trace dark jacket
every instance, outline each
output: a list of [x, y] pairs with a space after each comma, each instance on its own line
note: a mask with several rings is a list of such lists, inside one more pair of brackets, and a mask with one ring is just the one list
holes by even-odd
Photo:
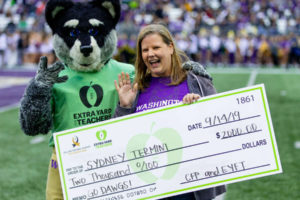
[[[210, 95], [215, 94], [216, 94], [216, 91], [213, 85], [211, 80], [202, 76], [198, 76], [192, 73], [193, 72], [188, 72], [187, 78], [187, 82], [190, 94], [191, 93], [195, 93], [200, 95], [201, 97]], [[219, 186], [201, 190], [194, 192], [195, 199], [198, 200], [209, 200], [215, 198], [216, 196], [226, 192], [226, 189], [224, 185], [220, 186]], [[115, 112], [114, 117], [118, 117], [130, 114], [135, 112], [139, 93], [138, 94], [133, 104], [132, 108], [126, 108], [120, 107], [119, 103], [118, 105]]]

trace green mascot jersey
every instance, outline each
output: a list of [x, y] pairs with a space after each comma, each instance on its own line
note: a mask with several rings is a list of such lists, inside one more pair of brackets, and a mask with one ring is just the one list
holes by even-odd
[[[129, 73], [131, 80], [134, 78], [134, 67], [129, 64], [121, 63], [111, 59], [107, 64], [102, 67], [100, 71], [96, 72], [81, 72], [75, 71], [67, 67], [60, 73], [60, 76], [67, 75], [69, 80], [63, 83], [54, 84], [52, 93], [52, 102], [53, 124], [52, 133], [77, 127], [110, 119], [113, 115], [118, 102], [118, 95], [114, 84], [114, 80], [118, 80], [118, 75], [122, 72]], [[49, 141], [49, 146], [54, 146], [53, 135]]]

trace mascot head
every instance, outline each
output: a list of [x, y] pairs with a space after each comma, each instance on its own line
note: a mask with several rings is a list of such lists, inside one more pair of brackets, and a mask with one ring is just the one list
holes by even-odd
[[75, 3], [69, 0], [49, 0], [46, 6], [46, 20], [53, 33], [53, 42], [55, 53], [61, 61], [74, 70], [87, 72], [100, 70], [103, 65], [111, 58], [116, 48], [117, 38], [115, 27], [119, 20], [120, 16], [120, 0], [94, 0], [87, 3]]

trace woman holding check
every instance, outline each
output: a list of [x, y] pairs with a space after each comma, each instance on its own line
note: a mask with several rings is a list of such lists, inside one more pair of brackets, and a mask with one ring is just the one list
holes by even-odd
[[[195, 75], [191, 71], [187, 71], [182, 68], [182, 58], [186, 58], [185, 54], [180, 50], [176, 48], [173, 38], [168, 30], [163, 25], [153, 24], [142, 28], [138, 36], [137, 43], [137, 56], [135, 64], [136, 74], [135, 80], [132, 85], [128, 74], [123, 73], [119, 75], [118, 82], [115, 80], [115, 86], [118, 93], [120, 102], [115, 112], [115, 117], [126, 115], [132, 113], [138, 112], [173, 104], [183, 101], [183, 103], [191, 103], [197, 100], [202, 96], [210, 95], [217, 93], [210, 78]], [[225, 185], [180, 195], [168, 198], [165, 200], [207, 200], [215, 198], [216, 196], [225, 192]]]

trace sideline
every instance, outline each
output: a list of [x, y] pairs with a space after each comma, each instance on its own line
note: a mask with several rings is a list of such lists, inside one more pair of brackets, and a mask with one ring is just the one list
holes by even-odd
[[[39, 136], [36, 136], [28, 142], [32, 145], [41, 143], [45, 141], [46, 139], [46, 137], [42, 135], [37, 135]], [[20, 104], [18, 103], [16, 104], [12, 104], [12, 105], [0, 108], [0, 113], [6, 112], [11, 110], [19, 108]]]
[[252, 71], [256, 71], [261, 74], [275, 74], [292, 75], [300, 75], [300, 69], [296, 68], [289, 69], [277, 68], [245, 68], [239, 67], [231, 68], [223, 67], [225, 68], [211, 67], [207, 67], [207, 69], [206, 69], [209, 73], [218, 74], [248, 74], [252, 72]]
[[251, 86], [254, 85], [258, 72], [257, 70], [253, 70], [251, 73], [248, 81], [247, 86]]
[[8, 105], [10, 106], [0, 107], [0, 113], [1, 113], [15, 109], [19, 107], [20, 106], [19, 103], [15, 103], [17, 104]]

